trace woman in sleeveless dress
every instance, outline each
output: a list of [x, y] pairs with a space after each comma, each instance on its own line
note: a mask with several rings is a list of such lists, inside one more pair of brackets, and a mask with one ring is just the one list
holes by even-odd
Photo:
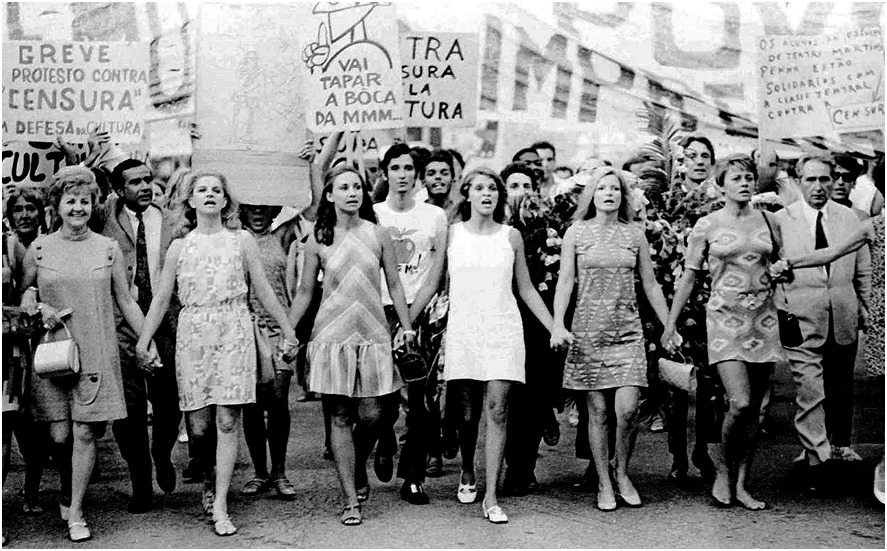
[[[267, 372], [271, 380], [261, 380], [257, 388], [257, 402], [244, 406], [243, 417], [244, 435], [256, 475], [244, 485], [241, 495], [254, 496], [273, 488], [279, 498], [290, 500], [295, 498], [295, 487], [286, 476], [285, 467], [287, 445], [290, 433], [291, 421], [289, 406], [290, 383], [294, 372], [294, 365], [269, 354], [282, 339], [280, 327], [272, 315], [265, 310], [255, 294], [250, 294], [249, 301], [257, 342], [257, 360], [260, 372]], [[265, 272], [279, 302], [288, 310], [291, 302], [287, 284], [287, 271], [286, 226], [279, 226], [275, 231], [270, 228], [282, 207], [241, 204], [240, 209], [240, 220], [243, 227], [253, 235], [258, 246], [258, 254]], [[266, 446], [270, 453], [271, 470], [269, 475], [267, 463]], [[268, 412], [266, 428], [265, 410]]]
[[[391, 338], [381, 299], [381, 267], [402, 327], [411, 328], [409, 313], [397, 269], [397, 262], [389, 233], [377, 225], [368, 191], [359, 172], [349, 167], [339, 166], [327, 172], [313, 234], [305, 249], [304, 272], [289, 316], [294, 326], [298, 325], [311, 303], [317, 284], [318, 272], [323, 269], [323, 293], [307, 349], [310, 391], [321, 394], [324, 408], [331, 416], [331, 441], [334, 459], [345, 502], [341, 518], [342, 525], [358, 525], [362, 522], [361, 505], [370, 495], [365, 463], [378, 438], [385, 399], [404, 385], [393, 363]], [[411, 341], [416, 334], [409, 329], [404, 335]]]
[[[22, 297], [22, 308], [37, 307], [48, 330], [60, 323], [60, 311], [71, 310], [64, 321], [79, 349], [82, 373], [75, 377], [41, 378], [32, 373], [30, 395], [31, 414], [36, 422], [49, 424], [53, 459], [58, 463], [63, 495], [60, 510], [62, 518], [67, 521], [69, 538], [75, 542], [90, 539], [91, 534], [84, 517], [83, 501], [96, 458], [96, 442], [104, 433], [108, 422], [127, 417], [114, 314], [115, 302], [129, 325], [136, 331], [142, 328], [143, 316], [131, 295], [123, 256], [116, 241], [91, 231], [87, 224], [93, 209], [97, 206], [99, 190], [92, 172], [81, 167], [65, 167], [56, 174], [49, 192], [50, 202], [61, 221], [61, 228], [52, 234], [35, 239], [24, 258], [22, 284], [27, 289]], [[73, 434], [73, 453], [69, 443]]]
[[551, 315], [531, 281], [524, 254], [523, 241], [518, 231], [504, 224], [507, 193], [501, 179], [493, 170], [482, 168], [466, 174], [461, 187], [463, 201], [460, 210], [463, 222], [450, 226], [447, 255], [449, 286], [449, 315], [445, 347], [444, 378], [447, 382], [447, 399], [459, 401], [456, 410], [462, 416], [457, 421], [462, 459], [462, 470], [456, 497], [462, 503], [474, 503], [477, 494], [474, 459], [481, 413], [486, 410], [486, 485], [482, 508], [483, 516], [493, 523], [505, 523], [509, 519], [498, 504], [497, 491], [505, 446], [509, 391], [515, 383], [525, 383], [525, 353], [522, 324], [514, 290], [546, 329], [551, 327]]
[[[191, 176], [186, 189], [184, 211], [190, 232], [170, 245], [164, 265], [158, 291], [154, 296], [136, 350], [143, 361], [151, 361], [147, 346], [168, 307], [174, 287], [183, 306], [178, 321], [176, 352], [176, 372], [181, 410], [185, 413], [196, 447], [204, 453], [213, 453], [206, 441], [214, 416], [217, 435], [215, 485], [211, 472], [206, 473], [203, 497], [204, 513], [212, 516], [215, 532], [222, 537], [237, 532], [227, 513], [227, 496], [237, 456], [238, 438], [236, 428], [242, 405], [256, 402], [256, 349], [252, 323], [247, 303], [247, 292], [251, 291], [279, 326], [288, 348], [294, 349], [296, 345], [295, 333], [265, 274], [255, 240], [249, 232], [228, 230], [226, 223], [238, 209], [231, 198], [225, 177], [220, 172], [196, 171]], [[212, 461], [205, 458], [202, 464], [211, 465]]]
[[776, 222], [768, 222], [769, 213], [753, 209], [751, 202], [755, 187], [755, 169], [749, 158], [735, 156], [725, 160], [717, 169], [715, 181], [724, 194], [724, 207], [700, 219], [690, 233], [685, 258], [685, 270], [677, 286], [667, 325], [660, 342], [667, 349], [675, 347], [676, 322], [694, 287], [698, 272], [706, 268], [711, 274], [711, 296], [706, 307], [706, 319], [709, 367], [716, 370], [724, 386], [728, 405], [721, 431], [722, 443], [713, 457], [716, 473], [711, 495], [715, 506], [727, 507], [737, 504], [749, 510], [764, 510], [768, 504], [751, 496], [746, 486], [755, 449], [755, 439], [762, 400], [769, 387], [774, 363], [784, 359], [770, 273], [770, 258], [775, 245], [773, 238], [780, 239]]
[[[635, 291], [635, 276], [639, 277], [647, 299], [663, 325], [667, 318], [667, 305], [654, 274], [643, 226], [631, 222], [628, 185], [621, 173], [610, 167], [597, 170], [580, 198], [573, 224], [565, 233], [555, 299], [552, 341], [556, 342], [563, 331], [565, 315], [578, 274], [577, 304], [571, 328], [575, 340], [569, 351], [564, 369], [563, 388], [586, 394], [590, 414], [588, 428], [593, 459], [598, 476], [597, 509], [610, 512], [617, 507], [617, 495], [626, 506], [640, 507], [642, 502], [627, 473], [637, 430], [637, 412], [640, 389], [647, 386], [647, 367], [643, 334]], [[614, 429], [616, 435], [613, 468], [618, 493], [614, 493], [610, 472], [608, 429]], [[608, 427], [607, 419], [615, 419], [616, 427]]]

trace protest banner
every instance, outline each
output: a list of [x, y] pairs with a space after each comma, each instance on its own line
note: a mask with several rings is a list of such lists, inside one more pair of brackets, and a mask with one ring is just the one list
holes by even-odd
[[148, 94], [148, 46], [144, 44], [100, 42], [16, 41], [3, 44], [3, 140], [8, 141], [50, 141], [62, 133], [69, 142], [85, 142], [89, 133], [95, 130], [111, 132], [120, 143], [136, 143], [142, 139]]
[[474, 126], [477, 117], [479, 52], [479, 38], [477, 34], [457, 33], [406, 33], [401, 36], [402, 77], [404, 90], [404, 117], [407, 125], [424, 126]]
[[298, 13], [294, 6], [283, 4], [202, 4], [197, 39], [198, 72], [196, 90], [196, 121], [202, 136], [196, 143], [192, 162], [195, 168], [219, 169], [227, 178], [235, 200], [254, 204], [299, 206], [309, 203], [308, 164], [297, 156], [305, 138], [305, 114], [300, 91], [300, 57], [295, 35]]
[[882, 129], [884, 122], [883, 76], [884, 68], [884, 54], [881, 30], [876, 27], [839, 30], [811, 36], [767, 36], [760, 39], [757, 75], [759, 80], [760, 133], [763, 138], [809, 137], [813, 136], [836, 137], [836, 133]]
[[[51, 142], [31, 142], [15, 141], [3, 144], [2, 159], [2, 185], [12, 184], [28, 186], [45, 187], [51, 182], [52, 177], [58, 169], [65, 165], [65, 154]], [[82, 161], [87, 155], [86, 144], [72, 144], [77, 151], [79, 160]]]
[[191, 128], [191, 122], [190, 118], [180, 118], [160, 119], [147, 122], [148, 138], [148, 149], [152, 157], [187, 156], [192, 155]]
[[308, 127], [313, 131], [326, 133], [337, 130], [357, 130], [398, 127], [403, 126], [403, 94], [396, 14], [394, 5], [377, 3], [313, 3], [300, 5], [302, 23], [298, 31], [302, 40], [301, 59], [306, 69], [305, 96]]

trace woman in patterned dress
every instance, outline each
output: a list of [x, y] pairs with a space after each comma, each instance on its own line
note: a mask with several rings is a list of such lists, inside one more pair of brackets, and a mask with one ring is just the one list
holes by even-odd
[[[589, 439], [599, 480], [597, 506], [601, 511], [613, 511], [617, 506], [617, 497], [629, 507], [641, 507], [642, 501], [627, 473], [637, 429], [637, 411], [640, 388], [647, 386], [647, 368], [642, 328], [635, 291], [635, 275], [639, 276], [647, 299], [664, 326], [668, 312], [666, 302], [655, 277], [643, 226], [631, 222], [628, 185], [622, 173], [611, 168], [596, 169], [592, 182], [583, 191], [571, 226], [564, 235], [560, 273], [556, 290], [552, 343], [557, 343], [565, 330], [564, 319], [578, 271], [577, 305], [571, 328], [575, 339], [567, 356], [563, 379], [563, 388], [586, 393], [589, 411]], [[607, 417], [616, 419], [616, 440], [613, 470], [618, 493], [614, 493], [610, 471]]]
[[769, 213], [753, 209], [750, 201], [755, 189], [755, 170], [749, 157], [728, 158], [717, 168], [716, 183], [724, 192], [725, 207], [699, 219], [689, 235], [683, 275], [677, 286], [667, 325], [660, 343], [668, 350], [676, 345], [676, 321], [694, 288], [698, 271], [707, 268], [711, 275], [711, 296], [707, 305], [707, 333], [709, 366], [716, 369], [725, 387], [728, 406], [722, 426], [722, 445], [713, 458], [716, 474], [711, 494], [715, 505], [726, 507], [737, 504], [749, 510], [764, 510], [768, 505], [748, 494], [746, 483], [755, 449], [755, 439], [761, 402], [769, 386], [774, 363], [784, 359], [769, 269], [773, 246], [771, 235], [779, 239], [776, 221], [768, 222]]
[[206, 453], [212, 453], [212, 447], [206, 445], [206, 436], [214, 416], [217, 434], [215, 486], [210, 472], [204, 484], [203, 505], [204, 513], [212, 516], [215, 532], [221, 536], [233, 535], [237, 530], [228, 516], [227, 496], [237, 456], [238, 438], [236, 428], [242, 405], [256, 402], [256, 350], [252, 324], [247, 302], [247, 290], [251, 291], [280, 327], [284, 340], [293, 348], [296, 342], [295, 333], [265, 274], [255, 240], [249, 232], [229, 230], [225, 225], [238, 210], [230, 195], [225, 177], [219, 172], [197, 171], [192, 174], [184, 195], [184, 212], [189, 232], [171, 244], [164, 263], [158, 290], [155, 294], [136, 348], [144, 363], [152, 362], [147, 346], [167, 309], [175, 286], [183, 307], [178, 320], [176, 351], [176, 372], [181, 410], [185, 413], [196, 447]]
[[[366, 461], [378, 438], [385, 401], [404, 385], [393, 363], [391, 336], [382, 305], [380, 268], [384, 270], [386, 282], [402, 327], [411, 328], [409, 313], [398, 273], [394, 247], [389, 233], [378, 226], [366, 186], [359, 172], [349, 166], [339, 166], [326, 173], [313, 235], [305, 249], [304, 271], [290, 314], [293, 325], [298, 325], [310, 304], [317, 286], [317, 274], [323, 269], [323, 294], [307, 349], [310, 391], [322, 394], [323, 408], [331, 414], [331, 440], [334, 459], [345, 502], [340, 523], [349, 526], [361, 524], [361, 505], [369, 496]], [[415, 331], [407, 330], [404, 336], [411, 341], [415, 336]]]

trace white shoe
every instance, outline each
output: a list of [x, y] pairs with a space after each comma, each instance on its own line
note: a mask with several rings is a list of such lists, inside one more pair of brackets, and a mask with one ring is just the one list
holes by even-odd
[[457, 492], [457, 498], [461, 504], [470, 504], [475, 502], [477, 495], [476, 484], [461, 484], [461, 474]]
[[874, 495], [883, 505], [885, 502], [885, 462], [884, 457], [875, 469], [874, 484]]
[[508, 518], [507, 516], [498, 505], [492, 507], [488, 509], [483, 500], [482, 505], [482, 510], [484, 518], [495, 524], [503, 524], [508, 522]]

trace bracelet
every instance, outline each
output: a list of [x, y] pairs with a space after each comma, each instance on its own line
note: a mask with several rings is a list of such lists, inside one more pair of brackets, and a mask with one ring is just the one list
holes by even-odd
[[288, 349], [291, 349], [299, 346], [299, 342], [297, 338], [295, 341], [291, 341], [285, 338], [283, 341], [283, 346]]

